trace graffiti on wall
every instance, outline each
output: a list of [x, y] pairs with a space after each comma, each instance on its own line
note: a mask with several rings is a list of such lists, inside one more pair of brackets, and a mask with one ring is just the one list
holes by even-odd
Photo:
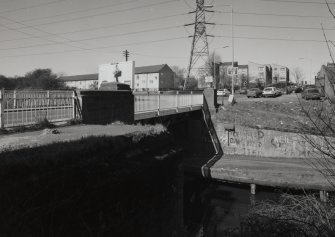
[[[303, 158], [308, 157], [312, 157], [318, 154], [318, 151], [311, 145], [305, 139], [301, 134], [290, 133], [271, 130], [255, 129], [241, 126], [237, 126], [234, 132], [227, 132], [222, 129], [218, 129], [218, 134], [220, 138], [220, 142], [224, 149], [226, 154], [247, 155], [278, 157]], [[311, 136], [311, 139], [317, 140], [320, 144], [323, 140], [315, 136]]]

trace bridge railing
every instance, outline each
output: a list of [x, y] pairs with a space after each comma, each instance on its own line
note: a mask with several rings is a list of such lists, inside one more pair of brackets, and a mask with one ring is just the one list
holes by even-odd
[[68, 91], [26, 90], [0, 90], [0, 128], [30, 125], [46, 119], [51, 122], [67, 121], [76, 118], [76, 108], [74, 91]]
[[156, 92], [134, 92], [134, 98], [135, 102], [134, 103], [135, 113], [150, 112], [155, 111], [159, 111], [171, 109], [190, 108], [194, 106], [203, 106], [203, 95], [202, 91], [158, 91]]

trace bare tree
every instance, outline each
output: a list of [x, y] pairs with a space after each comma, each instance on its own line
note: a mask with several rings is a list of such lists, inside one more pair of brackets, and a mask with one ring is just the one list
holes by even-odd
[[304, 77], [303, 73], [300, 67], [296, 67], [294, 68], [289, 72], [291, 72], [291, 76], [295, 79], [296, 84], [298, 84], [299, 85], [302, 80], [303, 82]]

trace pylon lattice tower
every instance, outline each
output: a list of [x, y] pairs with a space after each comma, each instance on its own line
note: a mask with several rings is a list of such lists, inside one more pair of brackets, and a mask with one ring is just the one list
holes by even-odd
[[206, 9], [213, 6], [205, 6], [205, 0], [196, 0], [196, 10], [188, 13], [193, 14], [195, 13], [195, 22], [190, 24], [186, 24], [186, 26], [194, 25], [194, 31], [193, 37], [191, 49], [190, 59], [188, 67], [187, 76], [183, 87], [184, 91], [186, 88], [187, 82], [191, 74], [191, 71], [198, 70], [198, 72], [206, 70], [206, 62], [209, 58], [209, 51], [207, 37], [212, 37], [211, 35], [207, 35], [206, 30], [206, 25], [211, 24], [209, 25], [214, 25], [214, 23], [210, 23], [206, 22], [206, 17], [205, 19], [206, 12], [215, 12]]

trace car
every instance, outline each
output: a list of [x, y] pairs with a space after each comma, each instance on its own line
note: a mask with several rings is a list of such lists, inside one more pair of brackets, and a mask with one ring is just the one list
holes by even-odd
[[301, 94], [302, 98], [306, 100], [313, 99], [319, 99], [319, 100], [321, 99], [321, 95], [319, 91], [317, 90], [319, 89], [313, 88], [306, 88], [306, 90], [305, 88]]
[[268, 87], [264, 88], [262, 95], [265, 97], [275, 97], [281, 95], [281, 92], [275, 87]]
[[239, 91], [240, 94], [247, 94], [247, 89], [245, 88], [241, 88]]
[[222, 89], [221, 91], [221, 89], [217, 91], [217, 96], [229, 96], [230, 95], [230, 91], [226, 89]]
[[252, 97], [254, 98], [263, 96], [262, 95], [262, 91], [258, 88], [250, 88], [252, 89], [248, 89], [247, 92], [247, 96], [248, 98]]

